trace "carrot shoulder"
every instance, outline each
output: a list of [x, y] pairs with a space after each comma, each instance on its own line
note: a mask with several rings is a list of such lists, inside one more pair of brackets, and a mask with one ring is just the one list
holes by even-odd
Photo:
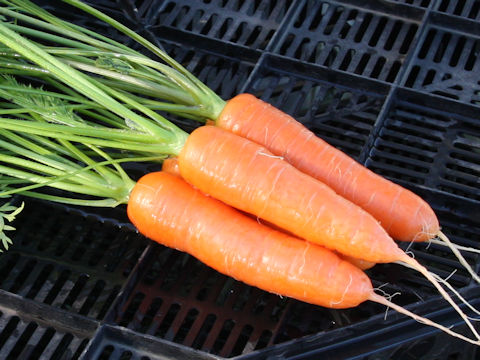
[[405, 241], [426, 241], [439, 233], [439, 224], [437, 218], [429, 205], [414, 193], [376, 174], [318, 137], [289, 115], [249, 94], [240, 94], [229, 101], [216, 121], [216, 125], [265, 146], [275, 155], [283, 158], [303, 172], [325, 183], [337, 193], [358, 205], [374, 216], [394, 239]]
[[349, 263], [342, 260], [329, 250], [271, 229], [258, 223], [221, 202], [203, 194], [177, 176], [162, 172], [148, 174], [141, 178], [132, 191], [128, 205], [128, 216], [137, 229], [146, 236], [162, 244], [191, 254], [206, 264], [222, 273], [267, 291], [291, 297], [314, 304], [334, 308], [352, 307], [369, 299], [373, 291], [370, 280], [364, 273]]

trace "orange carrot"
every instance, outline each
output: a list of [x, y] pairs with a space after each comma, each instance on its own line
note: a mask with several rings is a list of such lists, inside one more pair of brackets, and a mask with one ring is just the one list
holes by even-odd
[[275, 155], [280, 156], [303, 172], [325, 183], [337, 193], [360, 206], [376, 218], [393, 238], [404, 241], [424, 241], [436, 236], [440, 230], [437, 218], [430, 206], [416, 194], [376, 174], [316, 136], [302, 124], [278, 109], [249, 94], [241, 94], [229, 100], [216, 121], [216, 125], [263, 145]]
[[204, 126], [193, 131], [187, 139], [178, 157], [181, 177], [200, 190], [231, 206], [264, 219], [306, 240], [348, 256], [376, 263], [399, 262], [416, 269], [426, 277], [465, 320], [474, 334], [480, 338], [477, 332], [467, 320], [465, 315], [455, 303], [433, 275], [422, 265], [402, 251], [375, 219], [367, 212], [337, 194], [325, 184], [303, 173], [259, 144], [214, 126]]
[[249, 284], [270, 292], [295, 298], [309, 303], [332, 308], [343, 308], [352, 307], [369, 300], [388, 306], [422, 323], [436, 327], [454, 336], [478, 345], [479, 342], [468, 338], [438, 324], [410, 312], [375, 293], [369, 278], [360, 270], [348, 262], [341, 259], [331, 251], [266, 227], [217, 200], [205, 195], [188, 184], [180, 177], [163, 172], [147, 174], [139, 180], [131, 192], [127, 210], [129, 218], [141, 233], [159, 243], [188, 253], [222, 273]]

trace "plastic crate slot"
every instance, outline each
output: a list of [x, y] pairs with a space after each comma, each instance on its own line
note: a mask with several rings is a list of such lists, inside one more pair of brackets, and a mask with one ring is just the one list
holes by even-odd
[[165, 273], [163, 280], [160, 284], [160, 288], [164, 290], [170, 290], [180, 284], [184, 285], [183, 284], [182, 279], [188, 276], [192, 276], [187, 272], [188, 266], [188, 262], [194, 261], [188, 254], [184, 253], [176, 252], [172, 257], [173, 263], [168, 267], [169, 271]]
[[229, 300], [226, 302], [226, 306], [230, 306], [235, 311], [243, 311], [246, 305], [249, 300], [255, 298], [251, 296], [254, 291], [252, 287], [245, 287], [235, 286], [235, 290], [231, 293]]
[[[328, 21], [323, 31], [324, 35], [328, 35], [332, 34], [335, 27], [339, 21], [340, 17], [344, 12], [346, 10], [342, 7], [340, 6], [335, 8], [334, 8]], [[311, 26], [309, 30], [313, 30]]]
[[480, 45], [479, 41], [477, 40], [470, 44], [471, 46], [467, 61], [465, 63], [464, 69], [468, 71], [471, 71], [476, 63], [478, 57], [478, 53]]
[[402, 68], [402, 63], [399, 61], [394, 61], [391, 66], [389, 70], [385, 79], [385, 81], [394, 83], [397, 76], [398, 72], [399, 73], [401, 66]]
[[385, 79], [385, 81], [390, 82], [392, 83], [396, 81], [397, 75], [398, 75], [402, 65], [403, 64], [399, 61], [394, 61], [391, 65], [390, 70], [389, 70]]
[[181, 309], [180, 304], [176, 303], [170, 304], [170, 306], [159, 326], [154, 335], [163, 338], [173, 338], [173, 335], [171, 327]]
[[218, 335], [213, 345], [212, 350], [211, 352], [215, 354], [220, 354], [225, 345], [226, 345], [230, 335], [232, 332], [235, 326], [235, 324], [233, 320], [229, 319], [224, 322]]
[[323, 64], [328, 67], [332, 65], [337, 57], [338, 54], [340, 50], [340, 47], [336, 46], [334, 46], [330, 51], [327, 56]]
[[339, 67], [339, 70], [343, 70], [344, 71], [348, 68], [354, 57], [356, 52], [355, 51], [354, 49], [349, 49], [343, 59], [342, 62]]
[[[12, 316], [4, 327], [0, 335], [0, 350], [3, 348], [10, 336], [14, 335], [14, 332], [20, 322], [20, 318], [16, 316]], [[6, 318], [2, 318], [2, 323], [4, 323]]]
[[353, 10], [348, 11], [348, 15], [341, 29], [338, 34], [339, 34], [339, 38], [344, 39], [348, 36], [349, 32], [352, 28], [352, 26], [355, 22], [356, 17], [358, 16], [358, 11], [355, 9], [351, 9]]
[[[139, 331], [143, 333], [148, 333], [150, 329], [154, 319], [159, 311], [164, 302], [162, 298], [157, 297], [152, 300], [152, 301], [149, 306], [148, 309], [142, 319], [138, 328], [138, 332]], [[142, 295], [142, 301], [144, 297], [144, 295], [143, 294], [139, 294]]]
[[236, 356], [242, 354], [242, 352], [249, 352], [253, 350], [253, 344], [250, 344], [249, 340], [253, 332], [254, 328], [250, 325], [246, 325], [242, 327], [242, 328], [236, 342], [235, 343], [229, 355], [230, 356]]
[[[386, 17], [381, 17], [378, 22], [373, 33], [373, 34], [369, 40], [368, 45], [372, 47], [376, 46], [379, 40], [381, 35], [385, 33], [388, 33], [385, 28], [387, 24], [387, 20], [388, 21]], [[388, 39], [384, 47], [388, 44]], [[390, 37], [392, 33], [390, 29]]]
[[[305, 24], [309, 23], [308, 27], [307, 27], [309, 31], [316, 31], [319, 26], [325, 18], [325, 17], [329, 12], [331, 13], [330, 8], [331, 10], [330, 4], [323, 2], [318, 12], [309, 12], [310, 3], [306, 4], [302, 10], [302, 12], [298, 18], [298, 20], [302, 19]], [[302, 25], [301, 20], [295, 23], [298, 28]]]
[[432, 69], [430, 71], [429, 69], [423, 81], [422, 86], [430, 85], [430, 84], [434, 83], [435, 75], [436, 75], [436, 71]]
[[173, 341], [179, 343], [183, 343], [185, 339], [189, 333], [191, 329], [199, 315], [199, 311], [197, 309], [193, 308], [187, 312], [187, 313], [173, 339]]
[[436, 48], [437, 49], [433, 57], [433, 62], [437, 63], [441, 62], [448, 48], [449, 44], [452, 39], [452, 34], [446, 33], [444, 33], [441, 37], [438, 46], [434, 47], [434, 49]]
[[218, 31], [215, 35], [215, 37], [220, 38], [224, 38], [222, 37], [226, 36], [227, 32], [231, 27], [233, 23], [233, 19], [231, 18], [226, 18], [218, 29]]
[[101, 353], [100, 352], [99, 360], [108, 360], [113, 354], [115, 349], [113, 345], [106, 345], [103, 349]]
[[30, 355], [29, 359], [40, 359], [43, 353], [53, 338], [56, 332], [53, 328], [46, 328], [42, 335], [40, 339], [31, 352]]
[[25, 283], [29, 284], [29, 281], [26, 281], [30, 278], [33, 277], [35, 272], [32, 270], [37, 266], [37, 261], [33, 259], [27, 260], [25, 259], [24, 261], [20, 261], [17, 266], [23, 263], [23, 268], [19, 271], [15, 267], [13, 271], [17, 270], [17, 275], [9, 288], [9, 292], [15, 293], [19, 292], [23, 284]]
[[85, 274], [81, 274], [77, 279], [75, 282], [73, 287], [68, 294], [68, 295], [63, 302], [61, 308], [64, 309], [71, 309], [73, 304], [78, 298], [89, 279], [89, 276]]
[[214, 24], [218, 18], [218, 16], [214, 14], [208, 18], [208, 21], [206, 21], [204, 27], [201, 29], [200, 34], [206, 35], [207, 34], [210, 32], [213, 26], [213, 22]]
[[[402, 22], [398, 20], [393, 23], [393, 27], [391, 29], [388, 37], [386, 41], [385, 42], [384, 49], [387, 50], [391, 50], [393, 47], [399, 34], [402, 27]], [[379, 36], [381, 35], [380, 33]]]
[[358, 74], [362, 74], [364, 71], [371, 57], [371, 55], [369, 54], [363, 54], [354, 71], [354, 73]]
[[450, 66], [455, 67], [457, 66], [463, 53], [464, 48], [466, 44], [467, 40], [465, 36], [460, 36], [453, 52], [452, 53], [449, 63]]
[[142, 303], [146, 296], [145, 294], [138, 292], [131, 297], [131, 300], [125, 310], [124, 310], [120, 319], [118, 322], [119, 325], [126, 327], [132, 322], [135, 320], [135, 315], [136, 313], [139, 309]]
[[38, 326], [37, 324], [30, 322], [23, 330], [15, 345], [7, 355], [6, 359], [17, 359], [24, 355], [24, 351], [28, 353], [28, 350], [26, 346]]
[[[99, 302], [99, 304], [103, 302], [103, 306], [98, 310], [98, 314], [96, 316], [97, 319], [103, 319], [106, 315], [111, 305], [113, 304], [121, 290], [121, 286], [120, 285], [116, 285], [114, 286], [113, 286], [108, 296], [106, 294], [102, 294], [95, 300]], [[91, 305], [93, 306], [96, 304], [94, 303]], [[105, 297], [105, 301], [103, 300]]]
[[28, 298], [32, 299], [36, 297], [36, 296], [43, 286], [54, 269], [54, 266], [51, 264], [46, 264], [40, 272], [37, 278], [33, 283], [25, 297]]
[[[214, 314], [208, 314], [205, 318], [191, 346], [195, 349], [200, 349], [204, 348], [205, 341], [207, 340], [212, 329], [218, 317]], [[211, 349], [204, 349], [208, 351]]]
[[268, 330], [264, 330], [260, 335], [254, 349], [255, 350], [263, 349], [269, 345], [272, 339], [272, 332]]
[[358, 28], [358, 30], [356, 34], [355, 35], [354, 40], [357, 44], [358, 43], [362, 42], [364, 35], [365, 35], [370, 24], [372, 22], [373, 16], [371, 13], [366, 13], [363, 17], [361, 24]]
[[215, 273], [210, 269], [206, 269], [207, 273], [205, 277], [204, 278], [204, 282], [201, 283], [196, 295], [196, 299], [200, 301], [204, 301], [212, 297], [213, 296], [212, 294], [214, 290], [215, 286], [218, 286], [218, 280], [219, 280]]
[[100, 281], [97, 281], [88, 295], [85, 301], [79, 311], [79, 314], [86, 315], [88, 314], [92, 307], [96, 302], [103, 291], [107, 283], [103, 280], [98, 280]]
[[46, 304], [52, 304], [56, 298], [60, 293], [64, 287], [67, 282], [70, 278], [72, 274], [71, 270], [65, 269], [60, 272], [60, 273], [57, 279], [54, 283], [50, 290], [45, 297], [43, 301]]
[[480, 13], [480, 1], [474, 1], [471, 7], [470, 11], [467, 16], [469, 18], [474, 19], [478, 19], [478, 17]]
[[3, 254], [2, 256], [2, 260], [3, 260], [7, 259], [3, 267], [1, 268], [0, 273], [0, 284], [1, 288], [5, 288], [5, 284], [4, 283], [8, 278], [10, 274], [15, 268], [16, 270], [16, 265], [19, 261], [20, 260], [20, 256], [21, 255], [13, 253], [10, 249], [7, 254]]

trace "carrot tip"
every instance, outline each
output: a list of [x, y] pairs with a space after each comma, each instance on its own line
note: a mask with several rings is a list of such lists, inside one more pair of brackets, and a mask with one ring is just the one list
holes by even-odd
[[480, 340], [480, 336], [469, 320], [467, 316], [453, 300], [451, 297], [441, 285], [436, 276], [427, 270], [425, 266], [421, 265], [418, 261], [410, 257], [406, 254], [399, 260], [403, 263], [408, 267], [410, 267], [416, 270], [422, 274], [438, 291], [441, 295], [456, 311], [458, 313], [475, 336], [476, 338]]

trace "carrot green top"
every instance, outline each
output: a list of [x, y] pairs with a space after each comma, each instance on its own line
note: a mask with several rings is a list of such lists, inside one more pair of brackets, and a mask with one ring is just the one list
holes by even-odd
[[[77, 0], [63, 1], [102, 20], [133, 39], [155, 56], [151, 58], [122, 44], [87, 29], [60, 19], [28, 0], [0, 0], [0, 100], [2, 105], [0, 109], [0, 198], [17, 193], [75, 204], [98, 206], [111, 206], [128, 201], [129, 193], [134, 183], [120, 166], [121, 162], [160, 160], [180, 152], [189, 134], [162, 116], [159, 111], [169, 111], [186, 118], [200, 120], [217, 117], [225, 104], [216, 94], [158, 47], [108, 16]], [[45, 193], [41, 188], [47, 186], [55, 188], [61, 193]]]

